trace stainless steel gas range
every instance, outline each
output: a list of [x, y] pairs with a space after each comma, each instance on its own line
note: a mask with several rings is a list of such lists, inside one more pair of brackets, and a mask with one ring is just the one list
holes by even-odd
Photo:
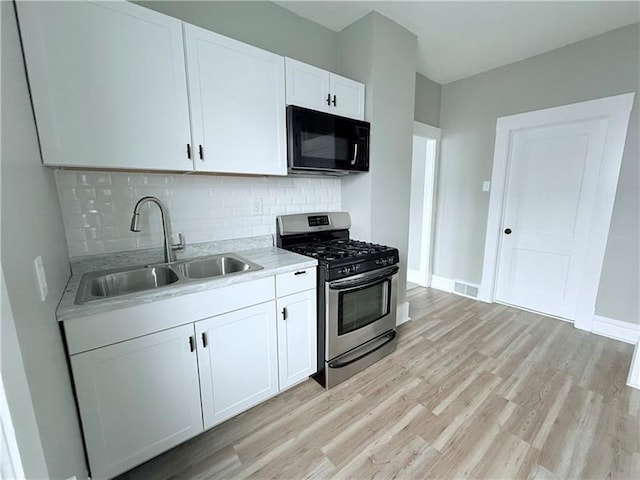
[[350, 217], [347, 212], [329, 212], [277, 216], [276, 220], [277, 246], [318, 259], [318, 372], [315, 377], [318, 382], [327, 388], [333, 387], [392, 352], [395, 348], [396, 324], [396, 289], [399, 257], [398, 249], [349, 239]]

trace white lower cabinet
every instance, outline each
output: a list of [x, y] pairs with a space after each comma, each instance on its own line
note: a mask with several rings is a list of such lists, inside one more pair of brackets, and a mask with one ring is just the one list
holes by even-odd
[[272, 301], [197, 322], [196, 327], [203, 415], [205, 428], [209, 428], [251, 407], [272, 396], [278, 392], [278, 356], [275, 314], [275, 302]]
[[192, 349], [194, 334], [193, 323], [126, 341], [72, 356], [71, 361], [84, 436], [93, 479], [111, 478], [173, 447], [203, 431], [199, 391], [197, 354]]
[[316, 372], [316, 269], [312, 267], [212, 290], [162, 301], [146, 303], [124, 309], [65, 322], [65, 330], [88, 457], [93, 480], [112, 478], [254, 406]]
[[280, 390], [284, 389], [307, 378], [317, 372], [316, 343], [317, 334], [316, 319], [316, 289], [305, 291], [277, 299], [278, 320], [277, 324], [278, 336], [279, 375]]

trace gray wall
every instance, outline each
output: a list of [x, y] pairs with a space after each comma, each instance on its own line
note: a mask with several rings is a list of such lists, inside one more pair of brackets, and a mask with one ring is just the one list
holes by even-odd
[[[14, 11], [13, 2], [2, 2], [2, 53], [2, 89], [1, 238], [2, 245], [1, 262], [21, 353], [49, 478], [86, 477], [86, 469], [81, 437], [62, 339], [55, 316], [55, 311], [70, 274], [65, 237], [53, 173], [41, 165], [35, 127], [30, 102]], [[32, 262], [37, 255], [42, 255], [50, 293], [44, 302], [40, 301]], [[37, 448], [37, 445], [22, 445], [24, 449]], [[31, 459], [27, 456], [24, 460], [27, 464]]]
[[355, 220], [352, 232], [354, 238], [362, 238], [397, 247], [400, 251], [400, 271], [398, 285], [398, 302], [404, 302], [406, 297], [406, 274], [410, 194], [409, 189], [411, 172], [417, 37], [396, 23], [377, 13], [373, 12], [339, 33], [339, 66], [343, 74], [366, 84], [366, 119], [371, 122], [370, 170], [369, 174], [348, 176], [342, 180], [342, 203], [345, 210], [350, 211]]
[[434, 252], [434, 274], [479, 284], [481, 277], [489, 195], [481, 190], [482, 181], [491, 178], [496, 122], [497, 117], [630, 92], [636, 92], [614, 209], [596, 309], [597, 314], [628, 322], [640, 323], [639, 286], [639, 197], [640, 183], [639, 158], [639, 90], [640, 78], [639, 25], [635, 24], [551, 52], [446, 85], [442, 86], [441, 124], [443, 135], [440, 166], [437, 219]]
[[426, 77], [416, 72], [415, 89], [415, 105], [414, 120], [436, 127], [440, 127], [441, 93], [442, 86]]
[[44, 479], [49, 477], [30, 392], [23, 363], [22, 356], [4, 278], [4, 273], [0, 270], [0, 311], [0, 362], [2, 381], [13, 426], [24, 473], [26, 478], [37, 479]]
[[320, 25], [303, 18], [273, 3], [263, 1], [235, 2], [213, 1], [136, 1], [136, 3], [195, 25], [278, 54], [296, 59], [335, 72], [336, 44], [336, 33]]

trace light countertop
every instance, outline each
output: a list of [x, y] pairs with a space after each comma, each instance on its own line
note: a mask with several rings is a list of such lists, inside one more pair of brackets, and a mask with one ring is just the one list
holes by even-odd
[[[93, 261], [76, 262], [73, 268], [73, 274], [69, 281], [57, 310], [57, 320], [61, 322], [156, 301], [231, 285], [288, 272], [297, 269], [315, 267], [318, 260], [271, 246], [260, 246], [244, 250], [234, 249], [227, 252], [241, 256], [263, 267], [259, 270], [205, 279], [192, 280], [188, 282], [164, 286], [155, 289], [91, 301], [78, 306], [74, 303], [82, 275], [89, 271], [96, 271], [122, 267], [148, 264], [142, 254], [133, 258], [122, 255], [103, 255]], [[193, 257], [204, 256], [222, 252], [209, 250]], [[236, 248], [242, 248], [239, 243]]]

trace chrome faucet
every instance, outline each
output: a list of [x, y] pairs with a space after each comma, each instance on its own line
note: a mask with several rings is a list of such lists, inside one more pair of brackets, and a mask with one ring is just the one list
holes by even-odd
[[173, 262], [176, 260], [174, 250], [180, 250], [184, 248], [184, 239], [182, 233], [178, 233], [179, 239], [179, 244], [171, 244], [172, 238], [168, 211], [162, 202], [158, 198], [151, 196], [144, 196], [135, 205], [130, 228], [132, 232], [140, 232], [140, 216], [139, 212], [141, 207], [148, 202], [155, 203], [160, 209], [163, 227], [164, 239], [164, 257], [165, 263]]

